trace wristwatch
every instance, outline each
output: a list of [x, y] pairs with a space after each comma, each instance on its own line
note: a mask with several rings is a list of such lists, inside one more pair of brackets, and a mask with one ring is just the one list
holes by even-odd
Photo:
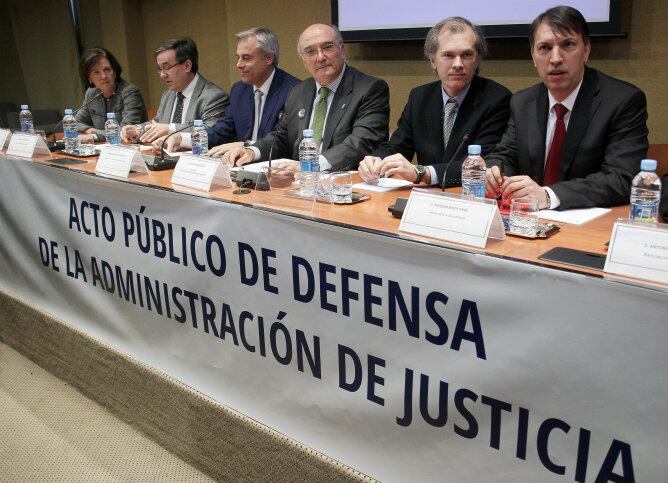
[[416, 180], [414, 182], [415, 184], [419, 184], [422, 180], [424, 177], [426, 171], [426, 167], [422, 165], [416, 165], [414, 166], [417, 176]]

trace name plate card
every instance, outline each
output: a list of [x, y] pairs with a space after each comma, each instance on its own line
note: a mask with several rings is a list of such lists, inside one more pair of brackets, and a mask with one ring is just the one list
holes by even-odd
[[29, 133], [14, 133], [11, 137], [6, 154], [9, 155], [25, 158], [32, 158], [34, 154], [51, 156], [51, 153], [40, 135]]
[[668, 228], [654, 224], [626, 221], [618, 221], [614, 226], [604, 268], [605, 272], [653, 281], [668, 284]]
[[144, 173], [148, 173], [148, 169], [140, 154], [140, 150], [130, 147], [126, 147], [115, 145], [104, 145], [101, 149], [95, 170], [96, 174], [104, 174], [124, 178], [129, 176], [130, 171]]
[[480, 248], [485, 248], [488, 237], [501, 240], [505, 239], [505, 232], [497, 204], [494, 200], [476, 199], [460, 195], [416, 188], [412, 190], [401, 220], [400, 230], [447, 241], [465, 244]]
[[0, 129], [0, 149], [4, 149], [5, 146], [7, 142], [11, 139], [12, 135], [11, 131], [7, 129]]
[[177, 163], [171, 181], [172, 184], [184, 186], [209, 192], [213, 185], [228, 187], [232, 186], [232, 182], [228, 172], [222, 164], [220, 159], [190, 154], [182, 154]]

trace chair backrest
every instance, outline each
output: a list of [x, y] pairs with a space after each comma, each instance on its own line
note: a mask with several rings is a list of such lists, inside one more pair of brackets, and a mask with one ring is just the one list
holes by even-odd
[[657, 160], [657, 174], [661, 176], [668, 173], [668, 144], [650, 144], [648, 151], [648, 158]]
[[7, 114], [11, 112], [17, 112], [19, 107], [15, 104], [10, 102], [0, 102], [0, 128], [8, 128], [9, 126], [7, 119]]
[[[48, 133], [53, 132], [55, 125], [59, 123], [62, 117], [60, 112], [56, 110], [50, 109], [42, 110], [38, 109], [36, 110], [32, 110], [34, 129], [39, 130], [43, 130]], [[20, 129], [19, 112], [9, 112], [7, 114], [8, 128], [15, 130]]]

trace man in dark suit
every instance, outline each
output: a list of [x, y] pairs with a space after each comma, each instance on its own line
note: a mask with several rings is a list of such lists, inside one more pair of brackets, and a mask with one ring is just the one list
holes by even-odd
[[487, 196], [508, 198], [531, 197], [538, 200], [539, 208], [564, 209], [619, 205], [629, 203], [631, 182], [648, 148], [646, 99], [643, 92], [630, 84], [610, 77], [586, 66], [591, 48], [587, 24], [580, 12], [573, 8], [560, 6], [550, 9], [537, 17], [532, 24], [530, 38], [533, 62], [543, 82], [515, 94], [511, 100], [511, 116], [507, 130], [499, 144], [487, 160]]
[[[418, 183], [423, 182], [429, 185], [457, 186], [461, 184], [461, 164], [467, 153], [467, 144], [481, 144], [483, 156], [487, 154], [496, 146], [506, 128], [510, 112], [509, 101], [512, 93], [500, 84], [477, 75], [480, 63], [487, 53], [487, 46], [481, 30], [462, 17], [450, 17], [436, 24], [427, 35], [423, 52], [440, 80], [413, 89], [396, 128], [389, 141], [384, 142], [359, 164], [359, 175], [368, 182], [383, 176], [394, 176]], [[417, 165], [410, 162], [417, 153]]]
[[[236, 34], [237, 39], [236, 60], [241, 80], [232, 86], [230, 94], [230, 105], [223, 116], [208, 130], [209, 156], [221, 156], [234, 147], [240, 147], [243, 143], [238, 141], [254, 141], [269, 134], [274, 128], [279, 119], [283, 115], [285, 102], [291, 89], [299, 80], [277, 67], [279, 59], [279, 47], [278, 40], [271, 30], [262, 27], [257, 27]], [[189, 133], [171, 135], [167, 141], [166, 148], [170, 151], [180, 148], [190, 149], [191, 142]], [[154, 146], [161, 144], [163, 137], [153, 142]]]
[[389, 101], [389, 90], [385, 81], [366, 75], [346, 64], [344, 45], [339, 31], [332, 25], [316, 24], [310, 26], [301, 34], [298, 44], [298, 50], [306, 68], [313, 77], [299, 83], [291, 91], [286, 102], [284, 115], [273, 132], [247, 148], [236, 148], [230, 151], [231, 158], [238, 165], [269, 158], [269, 153], [274, 158], [287, 158], [298, 159], [298, 148], [304, 129], [313, 128], [316, 140], [320, 145], [320, 170], [344, 170], [356, 167], [359, 160], [388, 137]]
[[206, 125], [211, 126], [216, 122], [216, 117], [220, 117], [229, 104], [229, 97], [227, 93], [198, 73], [198, 53], [196, 43], [188, 37], [166, 40], [155, 50], [155, 58], [158, 72], [168, 88], [162, 95], [156, 118], [150, 122], [142, 125], [132, 125], [124, 126], [121, 133], [123, 140], [135, 140], [138, 136], [141, 142], [148, 143], [183, 128], [196, 119], [205, 120]]

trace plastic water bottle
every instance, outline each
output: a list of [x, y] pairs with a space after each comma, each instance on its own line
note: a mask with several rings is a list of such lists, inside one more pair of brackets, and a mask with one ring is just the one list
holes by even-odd
[[28, 105], [21, 105], [21, 110], [19, 114], [20, 128], [21, 132], [34, 133], [33, 118]]
[[314, 133], [312, 129], [305, 129], [303, 132], [303, 138], [299, 146], [299, 158], [301, 175], [300, 178], [300, 192], [301, 196], [310, 197], [314, 196], [315, 191], [315, 187], [318, 181], [320, 168], [319, 161], [319, 148], [314, 138]]
[[107, 114], [107, 120], [105, 123], [105, 134], [106, 142], [112, 145], [119, 145], [121, 141], [120, 136], [120, 127], [115, 117], [115, 113], [111, 112]]
[[463, 195], [478, 198], [485, 198], [486, 169], [486, 165], [481, 155], [481, 145], [468, 145], [468, 155], [463, 162], [462, 167], [462, 179]]
[[70, 152], [78, 152], [79, 148], [78, 131], [78, 124], [72, 113], [73, 113], [72, 109], [65, 109], [65, 115], [62, 122], [64, 134], [65, 151]]
[[637, 221], [650, 222], [656, 222], [657, 218], [661, 192], [661, 181], [656, 173], [657, 161], [650, 159], [643, 159], [640, 164], [641, 170], [632, 181], [630, 202], [631, 202], [630, 218]]
[[194, 120], [194, 126], [191, 133], [192, 153], [196, 155], [200, 155], [205, 156], [208, 152], [208, 135], [206, 129], [202, 120]]

